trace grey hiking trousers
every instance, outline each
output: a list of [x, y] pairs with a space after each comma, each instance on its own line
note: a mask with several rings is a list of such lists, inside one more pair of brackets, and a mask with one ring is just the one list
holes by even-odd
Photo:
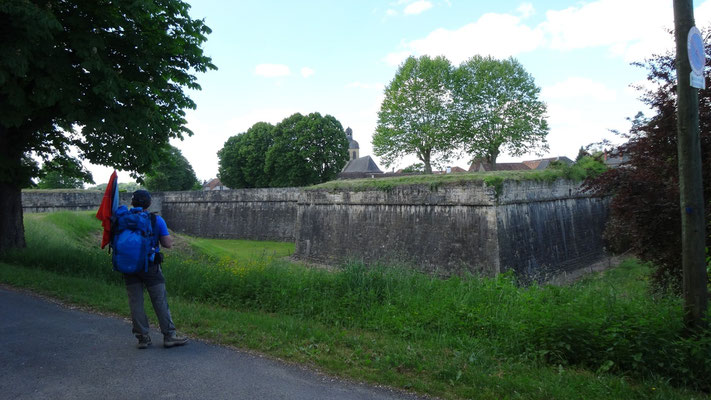
[[149, 334], [149, 322], [144, 307], [144, 285], [148, 293], [159, 323], [162, 334], [166, 337], [170, 337], [174, 336], [176, 330], [170, 314], [167, 298], [167, 293], [164, 279], [160, 265], [151, 265], [147, 272], [142, 271], [135, 274], [124, 274], [132, 320], [132, 331], [136, 337], [144, 336]]

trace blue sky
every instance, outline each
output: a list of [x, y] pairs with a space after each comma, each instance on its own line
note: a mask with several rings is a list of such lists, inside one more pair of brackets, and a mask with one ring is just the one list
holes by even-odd
[[[399, 64], [409, 55], [444, 55], [456, 65], [476, 54], [491, 55], [498, 58], [516, 57], [534, 78], [548, 107], [550, 156], [576, 157], [579, 147], [605, 139], [620, 141], [608, 131], [629, 129], [627, 118], [645, 109], [629, 85], [645, 81], [645, 71], [629, 64], [655, 53], [673, 49], [673, 38], [664, 31], [673, 26], [672, 0], [523, 1], [423, 0], [331, 0], [253, 0], [190, 0], [192, 17], [202, 18], [213, 31], [203, 48], [220, 70], [198, 75], [202, 90], [190, 93], [198, 108], [187, 112], [188, 126], [196, 135], [174, 143], [191, 163], [200, 181], [217, 176], [217, 153], [229, 137], [245, 131], [259, 120], [275, 123], [296, 112], [331, 114], [346, 127], [351, 127], [364, 155], [372, 155], [371, 140], [385, 86], [393, 79]], [[711, 0], [694, 1], [696, 24], [703, 29], [711, 23]], [[97, 184], [108, 180], [110, 169], [91, 166]], [[500, 162], [537, 158], [534, 154], [516, 158], [501, 154]], [[408, 157], [389, 169], [407, 166], [417, 160]], [[467, 169], [467, 158], [451, 163]], [[121, 181], [129, 181], [128, 174], [122, 173]]]

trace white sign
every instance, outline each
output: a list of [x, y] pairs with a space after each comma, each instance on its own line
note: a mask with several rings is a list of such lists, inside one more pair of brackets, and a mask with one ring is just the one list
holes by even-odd
[[703, 74], [706, 61], [704, 43], [699, 29], [694, 26], [689, 31], [687, 39], [687, 46], [689, 62], [692, 70], [690, 78], [690, 86], [701, 89], [705, 89], [705, 79]]

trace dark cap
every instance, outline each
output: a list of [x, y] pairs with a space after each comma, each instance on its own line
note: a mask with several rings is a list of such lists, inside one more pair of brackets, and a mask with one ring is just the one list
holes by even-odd
[[151, 202], [151, 198], [150, 193], [146, 190], [141, 189], [134, 192], [132, 196], [131, 202], [132, 206], [137, 207], [141, 207], [146, 209], [150, 206]]

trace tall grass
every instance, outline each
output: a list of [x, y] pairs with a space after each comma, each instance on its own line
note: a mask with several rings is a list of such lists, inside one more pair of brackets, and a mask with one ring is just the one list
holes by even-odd
[[[710, 335], [682, 338], [682, 313], [679, 299], [671, 297], [653, 297], [648, 290], [649, 266], [630, 259], [615, 269], [567, 287], [547, 286], [518, 287], [512, 276], [506, 275], [492, 279], [469, 276], [440, 279], [405, 269], [383, 265], [369, 266], [356, 262], [345, 264], [336, 272], [306, 268], [277, 259], [255, 258], [235, 262], [225, 259], [219, 262], [203, 257], [193, 257], [177, 251], [168, 254], [164, 270], [171, 294], [186, 300], [238, 310], [288, 316], [300, 320], [314, 321], [334, 328], [378, 333], [407, 342], [425, 344], [430, 348], [446, 354], [448, 365], [437, 372], [438, 380], [473, 386], [480, 377], [472, 369], [474, 365], [494, 365], [505, 362], [584, 368], [598, 374], [610, 373], [638, 379], [663, 379], [676, 384], [707, 391], [711, 389], [711, 340]], [[26, 216], [28, 249], [4, 254], [3, 261], [116, 284], [121, 282], [119, 275], [111, 270], [109, 256], [85, 244], [97, 234], [87, 227], [95, 223], [86, 212]], [[417, 349], [413, 355], [405, 352], [384, 361], [389, 367], [412, 371], [422, 370], [422, 361]]]

